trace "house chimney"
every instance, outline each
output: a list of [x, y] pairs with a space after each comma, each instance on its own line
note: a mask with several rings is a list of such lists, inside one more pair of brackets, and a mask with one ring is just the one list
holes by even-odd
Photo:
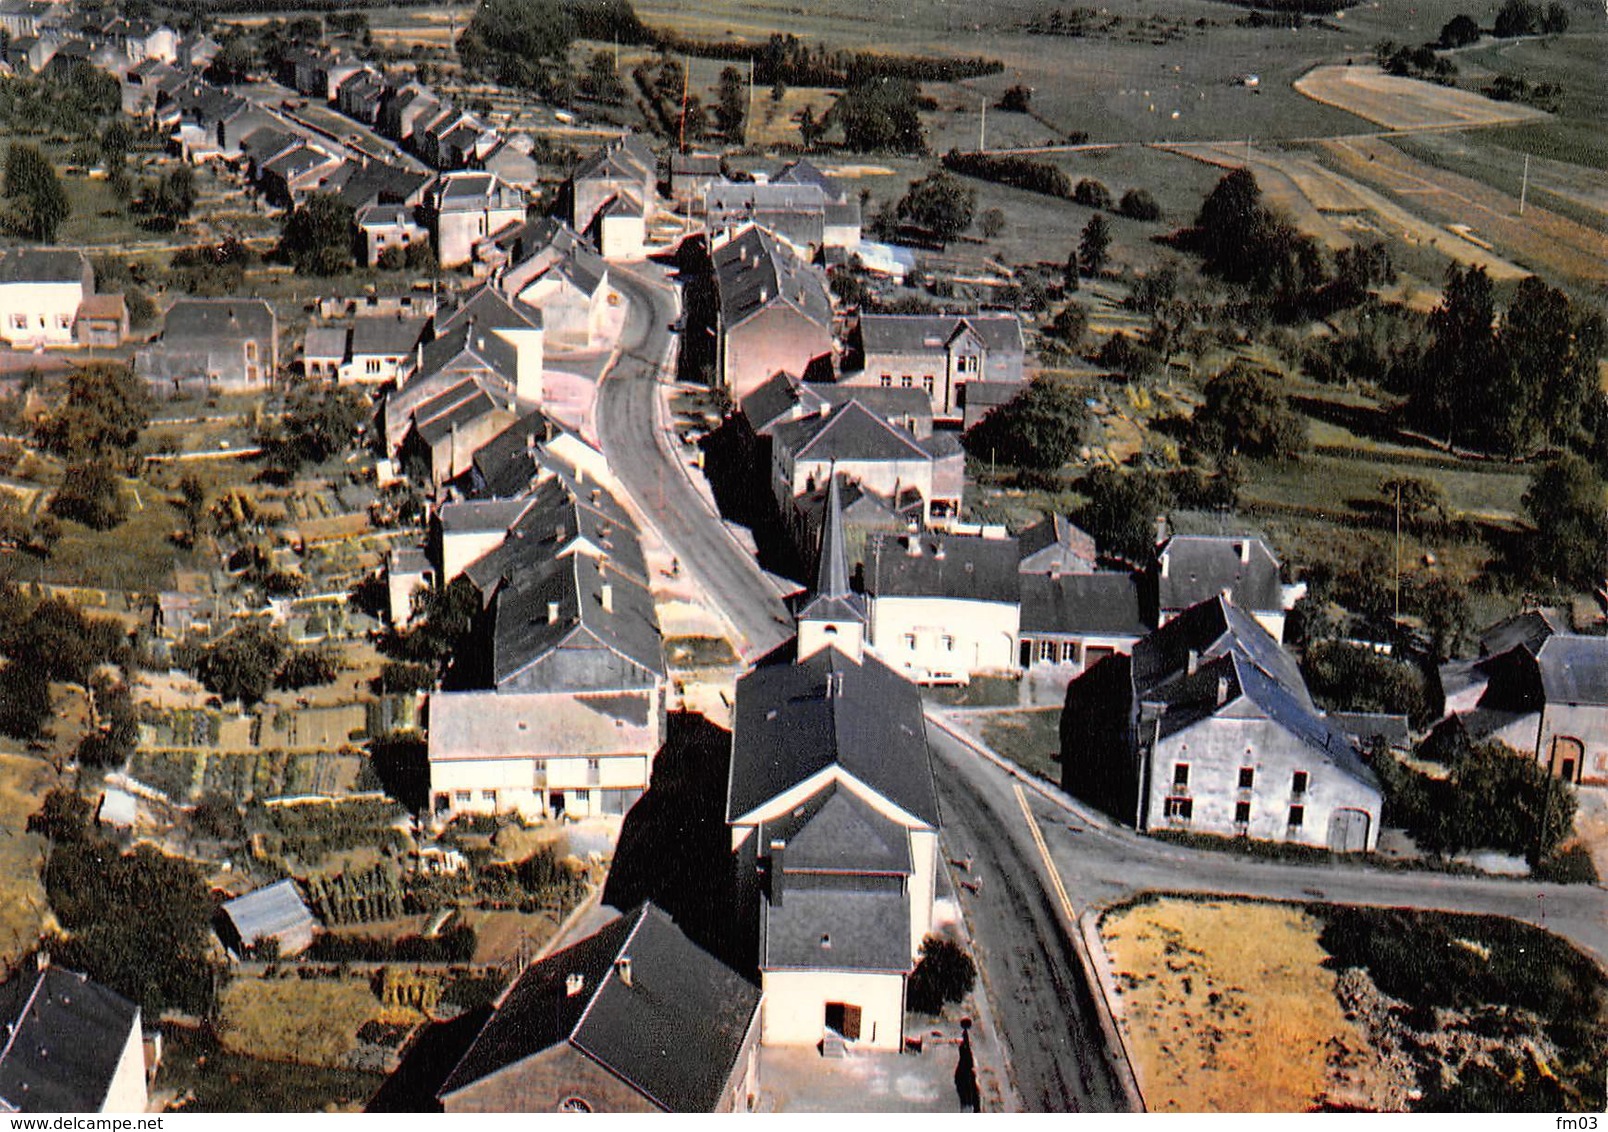
[[1227, 703], [1230, 682], [1227, 676], [1219, 676], [1217, 681], [1216, 696], [1216, 704], [1220, 707]]
[[768, 287], [761, 287], [759, 290], [759, 302], [761, 306], [768, 302], [770, 295]]
[[1236, 549], [1241, 563], [1245, 564], [1249, 562], [1250, 552], [1250, 540], [1243, 540], [1236, 544]]
[[771, 904], [776, 907], [782, 906], [784, 885], [784, 861], [785, 841], [779, 839], [770, 841], [769, 883]]
[[632, 960], [627, 956], [620, 956], [615, 963], [615, 971], [622, 985], [629, 989], [633, 986], [633, 979]]
[[613, 589], [611, 583], [605, 582], [600, 587], [600, 602], [604, 612], [613, 613]]
[[596, 505], [600, 504], [601, 498], [601, 489], [594, 487], [590, 493], [590, 499], [592, 504]]
[[1199, 663], [1199, 654], [1197, 650], [1193, 649], [1189, 649], [1187, 653], [1186, 672], [1189, 675], [1194, 675], [1198, 669]]
[[907, 555], [912, 558], [916, 558], [921, 557], [922, 552], [919, 534], [911, 533], [906, 536], [905, 541], [906, 543]]
[[933, 551], [933, 556], [935, 560], [943, 560], [946, 555], [945, 544], [940, 540], [935, 540]]
[[556, 624], [559, 619], [559, 614], [560, 606], [558, 602], [553, 601], [548, 603], [547, 608], [547, 620], [549, 624]]
[[570, 973], [566, 980], [566, 997], [575, 997], [583, 993], [585, 982], [584, 975], [580, 973]]

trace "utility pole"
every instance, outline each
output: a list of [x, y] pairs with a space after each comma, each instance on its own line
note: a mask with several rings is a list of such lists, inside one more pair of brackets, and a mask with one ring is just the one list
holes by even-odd
[[1401, 494], [1402, 486], [1399, 481], [1396, 486], [1396, 528], [1395, 551], [1395, 607], [1394, 620], [1395, 626], [1398, 630], [1400, 625], [1401, 541]]
[[685, 54], [683, 60], [683, 88], [681, 102], [681, 109], [678, 136], [678, 151], [683, 154], [686, 152], [685, 143], [685, 133], [688, 93], [690, 78], [690, 61]]
[[1528, 174], [1530, 162], [1530, 157], [1527, 153], [1524, 158], [1523, 177], [1521, 185], [1521, 196], [1519, 204], [1518, 215], [1522, 217], [1524, 214], [1527, 194]]
[[754, 59], [751, 55], [748, 61], [748, 91], [747, 104], [743, 121], [743, 143], [745, 147], [749, 144], [750, 128], [753, 116], [755, 71]]
[[987, 96], [983, 95], [981, 100], [980, 109], [980, 118], [978, 151], [983, 153], [986, 149], [986, 120]]

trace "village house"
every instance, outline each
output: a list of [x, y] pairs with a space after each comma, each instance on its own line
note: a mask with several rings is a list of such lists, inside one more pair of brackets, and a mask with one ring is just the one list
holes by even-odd
[[94, 272], [85, 256], [79, 251], [47, 248], [15, 248], [0, 258], [0, 335], [10, 347], [21, 350], [75, 345], [75, 323], [81, 303], [95, 292]]
[[1067, 574], [1022, 572], [1020, 579], [1020, 661], [1023, 669], [1053, 672], [1068, 680], [1106, 657], [1127, 652], [1153, 628], [1142, 609], [1141, 578], [1126, 572], [1099, 572]]
[[278, 371], [278, 321], [271, 306], [264, 299], [236, 298], [183, 298], [174, 303], [167, 313], [159, 340], [135, 353], [136, 370], [159, 392], [184, 393], [240, 392], [267, 387]]
[[445, 1112], [747, 1112], [755, 1095], [760, 990], [692, 942], [662, 910], [648, 902], [609, 923], [593, 935], [527, 967], [507, 992], [436, 1094]]
[[1284, 585], [1279, 561], [1262, 539], [1249, 535], [1227, 536], [1174, 535], [1161, 543], [1149, 572], [1157, 594], [1159, 622], [1162, 626], [1188, 608], [1227, 592], [1237, 607], [1253, 616], [1276, 640], [1282, 641], [1287, 613], [1307, 590], [1305, 584]]
[[1019, 571], [1024, 574], [1090, 574], [1096, 572], [1098, 556], [1094, 538], [1059, 513], [1051, 515], [1025, 529], [1018, 534]]
[[400, 311], [395, 314], [360, 315], [352, 320], [348, 360], [339, 373], [340, 382], [372, 385], [401, 384], [412, 374], [420, 344], [429, 324], [429, 318], [412, 316]]
[[1529, 611], [1498, 624], [1482, 635], [1481, 647], [1501, 649], [1474, 660], [1451, 661], [1439, 669], [1445, 700], [1445, 718], [1436, 730], [1456, 728], [1473, 741], [1493, 739], [1538, 762], [1554, 776], [1575, 785], [1608, 786], [1608, 638], [1572, 635], [1560, 618], [1548, 611]]
[[1020, 649], [1020, 581], [1017, 542], [1001, 530], [975, 534], [912, 531], [898, 536], [874, 535], [867, 539], [863, 589], [868, 603], [868, 642], [879, 658], [909, 679], [922, 684], [964, 683], [979, 673], [1015, 673]]
[[20, 970], [0, 987], [0, 1019], [6, 1039], [0, 1045], [0, 1113], [85, 1113], [144, 1114], [148, 1106], [144, 1044], [140, 1006], [81, 974], [52, 965], [43, 951], [33, 968]]
[[524, 194], [504, 184], [493, 174], [481, 172], [448, 173], [439, 179], [433, 195], [433, 209], [437, 257], [441, 268], [457, 267], [473, 260], [477, 243], [525, 219], [526, 205]]
[[780, 371], [808, 378], [831, 370], [834, 354], [832, 301], [822, 274], [799, 259], [772, 235], [753, 225], [712, 248], [716, 292], [717, 381], [739, 402]]
[[967, 412], [967, 391], [975, 384], [1008, 388], [1013, 396], [1024, 382], [1025, 346], [1019, 318], [1015, 314], [945, 315], [901, 315], [861, 314], [851, 343], [860, 363], [859, 368], [844, 373], [842, 380], [848, 384], [919, 389], [931, 398], [933, 416], [940, 421], [972, 423]]
[[609, 309], [618, 304], [619, 296], [608, 286], [608, 266], [604, 258], [561, 221], [543, 217], [507, 232], [497, 241], [505, 256], [505, 265], [497, 272], [496, 281], [501, 292], [542, 311], [546, 331], [554, 343], [587, 349], [603, 341]]
[[78, 345], [89, 347], [115, 347], [122, 344], [130, 335], [130, 321], [126, 303], [123, 294], [91, 294], [84, 297], [77, 310], [74, 328], [74, 339]]
[[657, 199], [658, 160], [647, 142], [638, 135], [629, 133], [597, 149], [577, 165], [566, 184], [565, 191], [569, 206], [568, 222], [576, 232], [585, 233], [594, 230], [594, 222], [607, 205], [622, 198], [633, 203], [638, 216], [644, 219], [654, 209]]
[[726, 811], [744, 920], [751, 924], [764, 995], [761, 1043], [891, 1050], [904, 1048], [905, 985], [923, 940], [932, 928], [939, 814], [919, 690], [864, 649], [865, 605], [849, 586], [839, 524], [831, 518], [819, 554], [821, 565], [812, 599], [800, 613], [798, 661], [759, 667], [737, 681]]
[[429, 230], [417, 219], [415, 207], [397, 204], [372, 204], [359, 209], [354, 220], [364, 266], [376, 266], [388, 249], [396, 248], [405, 253], [410, 247], [428, 245], [430, 238]]
[[1296, 662], [1261, 623], [1227, 597], [1219, 594], [1185, 611], [1134, 645], [1131, 655], [1115, 654], [1092, 666], [1068, 686], [1061, 722], [1062, 786], [1144, 832], [1173, 831], [1293, 843], [1340, 852], [1371, 851], [1378, 840], [1382, 794], [1378, 780], [1359, 755], [1356, 741], [1314, 705]]
[[347, 363], [350, 334], [350, 326], [310, 326], [304, 336], [302, 355], [302, 370], [305, 377], [318, 380], [337, 381]]

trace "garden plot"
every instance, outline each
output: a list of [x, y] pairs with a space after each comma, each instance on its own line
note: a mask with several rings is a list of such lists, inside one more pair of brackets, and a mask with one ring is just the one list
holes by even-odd
[[1476, 93], [1414, 79], [1388, 75], [1375, 65], [1330, 65], [1317, 67], [1293, 84], [1296, 90], [1318, 102], [1333, 106], [1390, 129], [1463, 128], [1529, 122], [1548, 118], [1545, 112], [1514, 102], [1498, 102]]

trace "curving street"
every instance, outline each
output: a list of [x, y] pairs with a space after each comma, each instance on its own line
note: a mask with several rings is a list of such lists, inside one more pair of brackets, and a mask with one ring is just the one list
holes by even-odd
[[690, 479], [691, 471], [674, 453], [658, 414], [662, 382], [669, 380], [672, 335], [668, 326], [679, 314], [672, 286], [649, 276], [653, 264], [632, 272], [611, 264], [609, 277], [630, 305], [617, 356], [601, 382], [595, 413], [597, 431], [606, 461], [681, 564], [741, 637], [745, 659], [753, 659], [771, 652], [793, 636], [793, 620], [783, 600], [749, 553], [739, 544]]

